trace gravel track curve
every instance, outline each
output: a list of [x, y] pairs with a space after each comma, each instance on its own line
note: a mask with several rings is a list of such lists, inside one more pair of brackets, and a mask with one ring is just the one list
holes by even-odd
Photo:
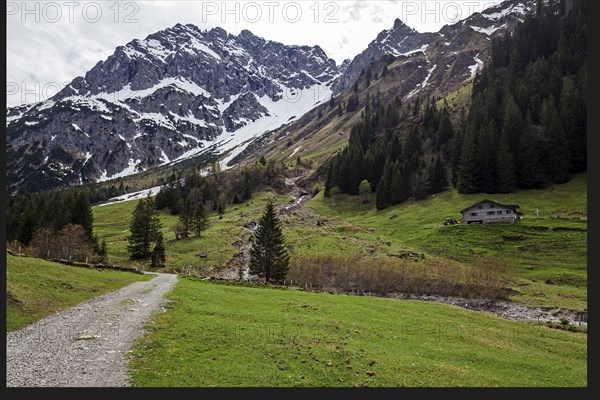
[[137, 282], [118, 290], [81, 303], [76, 306], [49, 316], [21, 330], [7, 334], [7, 387], [121, 387], [130, 385], [127, 370], [127, 356], [135, 340], [143, 335], [145, 322], [154, 312], [163, 310], [161, 305], [167, 300], [163, 296], [172, 289], [178, 280], [175, 274], [156, 274], [156, 277], [146, 282]]

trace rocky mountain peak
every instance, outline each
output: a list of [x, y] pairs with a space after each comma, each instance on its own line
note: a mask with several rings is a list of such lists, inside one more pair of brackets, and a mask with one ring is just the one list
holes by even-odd
[[[422, 56], [421, 65], [414, 67], [423, 70], [417, 75], [423, 75], [423, 80], [434, 66], [441, 67], [428, 55], [437, 49], [439, 54], [451, 55], [458, 59], [457, 54], [468, 49], [465, 53], [468, 60], [459, 60], [459, 64], [466, 79], [470, 76], [468, 66], [472, 71], [479, 62], [474, 61], [478, 53], [470, 50], [487, 47], [483, 41], [490, 41], [493, 36], [501, 35], [510, 30], [523, 18], [525, 14], [535, 6], [534, 0], [507, 0], [500, 4], [489, 8], [480, 13], [475, 13], [467, 18], [454, 24], [444, 26], [439, 32], [429, 33], [421, 33], [413, 29], [397, 17], [392, 28], [381, 31], [373, 42], [348, 65], [340, 82], [336, 89], [336, 93], [340, 93], [350, 88], [366, 67], [373, 62], [386, 56], [401, 57], [407, 57]], [[448, 58], [443, 65], [453, 65], [453, 60]]]
[[340, 75], [334, 61], [318, 46], [289, 46], [262, 38], [245, 29], [235, 37], [219, 27], [204, 31], [193, 25], [178, 24], [118, 47], [106, 60], [99, 62], [82, 77], [76, 78], [53, 98], [28, 108], [13, 109], [7, 122], [9, 185], [13, 188], [24, 182], [32, 182], [36, 189], [109, 179], [130, 174], [208, 152], [234, 155], [243, 149], [249, 139], [300, 117], [330, 95], [332, 82]]

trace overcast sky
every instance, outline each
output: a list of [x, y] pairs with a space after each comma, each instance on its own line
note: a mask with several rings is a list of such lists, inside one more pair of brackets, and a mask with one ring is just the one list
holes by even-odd
[[43, 1], [15, 2], [8, 0], [7, 5], [7, 103], [10, 106], [44, 100], [76, 77], [83, 75], [97, 63], [111, 55], [116, 47], [179, 23], [192, 23], [206, 30], [218, 26], [235, 35], [245, 28], [260, 36], [287, 44], [318, 45], [339, 64], [346, 58], [352, 58], [363, 50], [382, 30], [391, 28], [397, 17], [419, 32], [434, 31], [502, 1], [495, 0], [474, 1], [412, 1], [394, 0], [330, 1], [277, 1], [273, 0], [257, 1], [112, 1]]

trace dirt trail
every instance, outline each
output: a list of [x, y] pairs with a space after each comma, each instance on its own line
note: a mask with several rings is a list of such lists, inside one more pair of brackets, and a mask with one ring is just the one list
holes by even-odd
[[163, 296], [173, 288], [177, 280], [176, 276], [171, 274], [157, 274], [155, 278], [146, 282], [137, 282], [115, 291], [87, 301], [43, 319], [23, 329], [7, 335], [7, 387], [120, 387], [129, 385], [129, 379], [126, 368], [127, 364], [127, 356], [135, 340], [143, 335], [145, 322], [152, 313], [160, 309], [165, 300]]

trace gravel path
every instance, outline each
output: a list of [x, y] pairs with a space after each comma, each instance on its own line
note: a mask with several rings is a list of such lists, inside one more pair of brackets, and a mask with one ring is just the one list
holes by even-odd
[[144, 323], [152, 313], [161, 309], [161, 304], [165, 302], [163, 296], [173, 288], [177, 280], [176, 276], [171, 274], [157, 274], [158, 276], [147, 282], [137, 282], [118, 290], [84, 302], [74, 307], [52, 315], [25, 328], [7, 335], [7, 387], [16, 387], [48, 386], [57, 387], [116, 387], [127, 386], [129, 382], [126, 369], [127, 363], [127, 355], [135, 340], [144, 334]]

